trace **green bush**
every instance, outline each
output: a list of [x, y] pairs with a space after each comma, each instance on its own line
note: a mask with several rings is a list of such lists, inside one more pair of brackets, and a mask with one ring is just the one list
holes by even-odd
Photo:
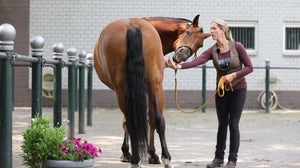
[[31, 167], [32, 168], [40, 168], [45, 160], [53, 159], [58, 158], [63, 154], [58, 146], [63, 143], [66, 132], [64, 127], [54, 128], [50, 125], [51, 119], [46, 116], [44, 117], [40, 117], [36, 116], [33, 120], [31, 125], [23, 132], [23, 136], [24, 140], [21, 148], [24, 152], [21, 155], [23, 159], [23, 164]]

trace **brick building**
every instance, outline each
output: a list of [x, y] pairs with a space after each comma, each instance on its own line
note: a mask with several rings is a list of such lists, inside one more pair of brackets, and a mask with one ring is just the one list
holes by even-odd
[[[107, 1], [91, 0], [87, 1], [81, 0], [13, 0], [0, 0], [0, 23], [10, 23], [16, 28], [17, 34], [15, 41], [15, 52], [24, 55], [29, 55], [29, 39], [36, 35], [40, 35], [45, 39], [44, 58], [52, 58], [52, 45], [58, 42], [62, 42], [66, 50], [71, 47], [93, 53], [95, 43], [102, 29], [113, 20], [124, 18], [157, 16], [193, 19], [195, 15], [200, 14], [199, 26], [203, 27], [204, 32], [209, 32], [210, 22], [216, 19], [222, 19], [228, 22], [236, 40], [244, 44], [255, 68], [253, 73], [247, 76], [248, 86], [248, 94], [245, 108], [252, 109], [260, 108], [260, 103], [256, 101], [259, 94], [265, 87], [265, 70], [258, 67], [265, 67], [265, 60], [269, 58], [271, 67], [299, 67], [300, 55], [299, 45], [300, 41], [300, 1], [296, 0], [246, 0], [242, 1], [236, 0], [219, 1], [215, 0], [206, 1], [192, 0], [188, 1], [166, 0], [157, 1], [135, 0], [128, 1], [116, 0]], [[276, 90], [279, 102], [285, 108], [300, 109], [300, 89], [299, 70], [291, 69], [271, 69], [271, 75], [272, 83], [269, 88]], [[179, 102], [182, 107], [191, 108], [201, 105], [202, 85], [202, 69], [198, 68], [178, 71]], [[15, 106], [31, 106], [31, 97], [30, 67], [15, 67]], [[104, 107], [117, 106], [116, 99], [114, 93], [101, 83], [94, 72], [93, 87], [94, 107]], [[174, 71], [166, 68], [164, 81], [165, 101], [165, 107], [175, 107], [174, 96]], [[208, 68], [206, 80], [208, 97], [212, 94], [215, 88], [215, 68]], [[204, 47], [198, 51], [198, 55], [215, 43], [210, 37], [204, 43]], [[63, 81], [63, 105], [67, 104], [67, 81]], [[43, 98], [44, 106], [51, 106], [52, 100]], [[51, 68], [46, 68], [44, 72], [51, 72]], [[212, 66], [211, 60], [205, 65]], [[63, 78], [67, 78], [67, 73], [63, 73]], [[65, 52], [64, 59], [68, 59]], [[166, 60], [171, 54], [165, 56]], [[208, 106], [213, 107], [214, 102]]]

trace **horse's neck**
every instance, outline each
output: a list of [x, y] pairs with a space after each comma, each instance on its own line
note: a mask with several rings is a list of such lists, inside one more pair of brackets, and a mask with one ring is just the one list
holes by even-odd
[[[180, 25], [180, 23], [178, 23], [170, 24], [170, 20], [167, 24], [162, 18], [143, 18], [147, 21], [154, 26], [157, 31], [158, 32], [161, 39], [163, 50], [164, 55], [165, 55], [173, 51], [174, 51], [173, 46], [173, 44], [178, 37]], [[177, 26], [174, 26], [175, 25]]]
[[163, 54], [165, 55], [169, 53], [174, 51], [173, 46], [173, 44], [178, 37], [178, 30], [176, 31], [172, 30], [174, 31], [170, 31], [163, 29], [163, 31], [160, 27], [156, 27], [154, 26], [156, 29], [161, 39], [163, 50]]

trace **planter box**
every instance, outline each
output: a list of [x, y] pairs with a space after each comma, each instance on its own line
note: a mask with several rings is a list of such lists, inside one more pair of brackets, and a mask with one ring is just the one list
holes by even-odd
[[60, 160], [48, 160], [44, 162], [43, 167], [44, 168], [93, 168], [93, 166], [95, 162], [95, 160], [93, 159], [89, 159], [91, 160], [77, 161]]

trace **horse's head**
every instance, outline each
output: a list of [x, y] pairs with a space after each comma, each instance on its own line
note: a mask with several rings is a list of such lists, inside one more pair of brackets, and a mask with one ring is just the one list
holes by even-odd
[[202, 28], [198, 26], [199, 15], [198, 15], [193, 19], [193, 23], [188, 23], [185, 27], [182, 32], [183, 32], [179, 37], [174, 43], [173, 45], [175, 53], [173, 57], [174, 62], [179, 63], [183, 61], [185, 61], [196, 52], [199, 48], [203, 46], [203, 40], [212, 35], [209, 33], [203, 33], [203, 29]]

